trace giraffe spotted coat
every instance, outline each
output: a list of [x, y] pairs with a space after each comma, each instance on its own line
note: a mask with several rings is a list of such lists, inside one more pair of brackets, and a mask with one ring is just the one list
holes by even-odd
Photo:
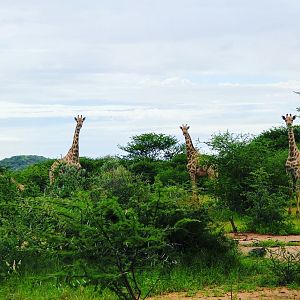
[[81, 167], [79, 160], [79, 138], [80, 130], [82, 126], [85, 119], [85, 117], [79, 116], [78, 114], [78, 116], [74, 118], [77, 124], [76, 125], [75, 131], [73, 139], [72, 145], [67, 154], [62, 158], [54, 162], [51, 167], [49, 173], [50, 184], [54, 183], [55, 177], [55, 171], [61, 164], [65, 164], [70, 166], [74, 166], [78, 169], [82, 168]]
[[[296, 143], [293, 128], [292, 126], [296, 116], [292, 116], [291, 114], [286, 114], [286, 116], [282, 116], [282, 118], [285, 122], [287, 126], [288, 131], [289, 151], [288, 157], [285, 165], [288, 176], [289, 175], [290, 179], [291, 193], [295, 192], [296, 196], [296, 213], [299, 218], [299, 214], [300, 208], [299, 209], [300, 187], [300, 153]], [[290, 202], [289, 213], [291, 213], [292, 207], [291, 203]]]

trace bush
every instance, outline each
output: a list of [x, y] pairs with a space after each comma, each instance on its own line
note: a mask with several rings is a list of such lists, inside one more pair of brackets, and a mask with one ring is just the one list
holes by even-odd
[[70, 197], [74, 193], [84, 188], [86, 183], [86, 172], [83, 168], [78, 169], [77, 167], [63, 163], [56, 168], [54, 175], [55, 177], [53, 184], [48, 187], [47, 193], [50, 195], [63, 198]]
[[300, 285], [300, 252], [296, 253], [291, 253], [284, 247], [280, 247], [276, 250], [267, 249], [268, 254], [269, 252], [270, 259], [268, 264], [274, 275], [276, 279], [276, 283], [281, 285], [285, 285], [294, 283]]
[[270, 175], [262, 168], [250, 173], [251, 176], [248, 181], [249, 186], [248, 190], [245, 194], [246, 196], [248, 209], [246, 211], [247, 215], [250, 217], [248, 223], [248, 230], [255, 231], [262, 233], [278, 233], [285, 234], [287, 230], [291, 228], [291, 224], [287, 222], [287, 213], [285, 208], [288, 198], [279, 192], [272, 192], [270, 180]]
[[[93, 285], [109, 289], [117, 294], [119, 298], [128, 299], [138, 299], [141, 292], [139, 276], [142, 272], [155, 266], [162, 266], [176, 261], [179, 253], [205, 251], [226, 252], [231, 246], [221, 233], [212, 233], [212, 226], [206, 211], [202, 207], [195, 205], [188, 205], [186, 191], [178, 187], [165, 187], [158, 181], [152, 186], [145, 184], [123, 167], [117, 164], [108, 163], [102, 167], [101, 175], [95, 180], [103, 191], [96, 197], [91, 197], [91, 193], [80, 190], [76, 193], [69, 193], [69, 198], [36, 198], [28, 200], [27, 204], [22, 206], [21, 214], [18, 221], [23, 222], [23, 232], [30, 232], [26, 237], [17, 237], [20, 244], [27, 240], [26, 252], [38, 255], [45, 253], [50, 257], [59, 257], [65, 265], [65, 269], [55, 275], [73, 286], [84, 285]], [[73, 185], [73, 181], [64, 181], [63, 191], [69, 191]], [[25, 251], [17, 246], [17, 251]]]
[[28, 196], [30, 197], [37, 196], [41, 196], [45, 191], [49, 182], [49, 171], [50, 167], [54, 160], [48, 160], [43, 162], [28, 166], [27, 168], [21, 170], [14, 173], [16, 180], [23, 183], [25, 187], [24, 196]]
[[120, 203], [128, 204], [129, 199], [134, 196], [137, 197], [137, 196], [142, 197], [149, 192], [149, 186], [140, 180], [140, 176], [135, 176], [124, 167], [117, 161], [109, 161], [102, 166], [100, 170], [100, 174], [91, 178], [90, 191], [94, 198], [98, 200], [104, 197], [111, 198], [116, 197]]
[[13, 201], [17, 198], [19, 197], [19, 192], [18, 187], [15, 181], [16, 180], [13, 180], [10, 173], [3, 173], [5, 174], [0, 174], [0, 203], [7, 203]]
[[210, 145], [217, 153], [212, 160], [217, 167], [218, 177], [213, 183], [211, 191], [216, 196], [229, 208], [234, 211], [244, 214], [252, 208], [251, 200], [249, 201], [250, 194], [247, 192], [254, 192], [255, 186], [248, 183], [252, 180], [253, 173], [258, 172], [262, 167], [268, 174], [268, 185], [266, 187], [270, 193], [278, 195], [288, 194], [288, 178], [285, 171], [286, 150], [274, 150], [270, 145], [270, 141], [265, 138], [250, 138], [249, 136], [235, 135], [226, 132], [226, 133], [213, 136]]
[[123, 162], [132, 173], [136, 175], [140, 175], [143, 180], [151, 184], [155, 183], [155, 178], [159, 178], [159, 179], [165, 186], [170, 185], [180, 185], [184, 184], [189, 183], [190, 179], [186, 166], [187, 162], [186, 154], [178, 154], [173, 156], [171, 160], [164, 160], [154, 161], [150, 159], [141, 159], [129, 160], [123, 159]]

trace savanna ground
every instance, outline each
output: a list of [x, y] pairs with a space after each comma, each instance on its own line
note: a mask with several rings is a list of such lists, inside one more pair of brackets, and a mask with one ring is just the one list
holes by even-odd
[[[300, 288], [289, 287], [257, 287], [249, 286], [239, 287], [239, 283], [233, 283], [230, 287], [226, 286], [220, 286], [205, 288], [200, 291], [190, 291], [164, 294], [159, 296], [150, 297], [150, 300], [163, 300], [161, 299], [172, 300], [188, 299], [195, 300], [222, 300], [231, 299], [244, 300], [259, 299], [263, 300], [272, 299], [300, 299]], [[238, 246], [243, 256], [248, 257], [255, 253], [255, 250], [266, 249], [266, 257], [270, 258], [270, 253], [277, 254], [283, 249], [294, 256], [300, 255], [300, 234], [288, 234], [284, 235], [268, 234], [262, 234], [250, 232], [241, 232], [235, 233], [231, 232], [231, 224], [228, 222], [221, 223], [227, 232], [226, 235], [227, 236], [238, 242]], [[294, 224], [296, 231], [300, 229], [300, 219], [295, 217], [295, 209], [293, 209], [293, 216], [290, 216]], [[243, 229], [245, 225], [242, 219], [238, 219], [236, 222], [239, 227]], [[210, 200], [205, 196], [201, 198], [202, 203]]]
[[183, 299], [198, 300], [227, 300], [231, 299], [242, 300], [252, 300], [256, 299], [265, 300], [271, 299], [273, 300], [292, 299], [296, 300], [300, 299], [299, 290], [294, 290], [283, 287], [281, 288], [261, 288], [255, 291], [235, 291], [233, 290], [224, 294], [224, 290], [212, 289], [206, 290], [194, 294], [180, 293], [172, 293], [165, 295], [149, 298], [149, 300], [164, 300], [162, 299], [171, 300], [179, 300]]

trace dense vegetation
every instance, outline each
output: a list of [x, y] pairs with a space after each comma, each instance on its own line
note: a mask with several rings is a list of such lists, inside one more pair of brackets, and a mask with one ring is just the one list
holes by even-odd
[[[285, 128], [274, 128], [256, 137], [243, 136], [226, 133], [213, 136], [209, 142], [214, 154], [205, 157], [205, 163], [211, 164], [218, 171], [218, 177], [212, 181], [202, 177], [198, 184], [199, 199], [192, 198], [184, 148], [173, 136], [151, 133], [133, 137], [126, 146], [119, 147], [129, 154], [122, 157], [106, 157], [97, 159], [81, 158], [82, 169], [78, 171], [71, 167], [63, 166], [63, 172], [58, 171], [55, 183], [49, 186], [48, 171], [53, 160], [48, 160], [17, 171], [2, 170], [0, 180], [0, 280], [3, 287], [0, 296], [5, 299], [71, 299], [136, 299], [155, 293], [180, 290], [194, 291], [205, 286], [222, 285], [226, 287], [236, 285], [242, 286], [249, 282], [253, 285], [300, 284], [300, 268], [297, 262], [292, 265], [293, 275], [288, 277], [284, 261], [276, 268], [264, 258], [241, 257], [235, 243], [224, 236], [224, 227], [228, 220], [243, 221], [243, 227], [251, 231], [274, 233], [299, 233], [299, 229], [287, 212], [290, 196], [284, 166], [287, 155], [287, 133]], [[21, 192], [16, 183], [24, 184], [25, 189]], [[300, 137], [300, 129], [296, 126], [295, 131]]]

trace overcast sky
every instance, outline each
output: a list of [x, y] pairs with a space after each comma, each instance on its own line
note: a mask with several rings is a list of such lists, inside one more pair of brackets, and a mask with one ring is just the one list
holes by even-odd
[[300, 89], [300, 0], [294, 0], [87, 0], [53, 0], [49, 1], [33, 0], [0, 1], [0, 158], [23, 154], [35, 154], [55, 158], [66, 154], [71, 144], [75, 125], [74, 116], [81, 114], [87, 117], [80, 134], [80, 156], [97, 157], [121, 153], [117, 146], [126, 144], [131, 136], [147, 132], [153, 132], [175, 135], [180, 141], [184, 141], [179, 125], [187, 123], [190, 127], [190, 133], [198, 148], [205, 151], [203, 142], [208, 140], [212, 134], [228, 130], [234, 133], [259, 133], [270, 128], [283, 125], [282, 114], [297, 113], [296, 108], [300, 106], [300, 96], [291, 92]]

